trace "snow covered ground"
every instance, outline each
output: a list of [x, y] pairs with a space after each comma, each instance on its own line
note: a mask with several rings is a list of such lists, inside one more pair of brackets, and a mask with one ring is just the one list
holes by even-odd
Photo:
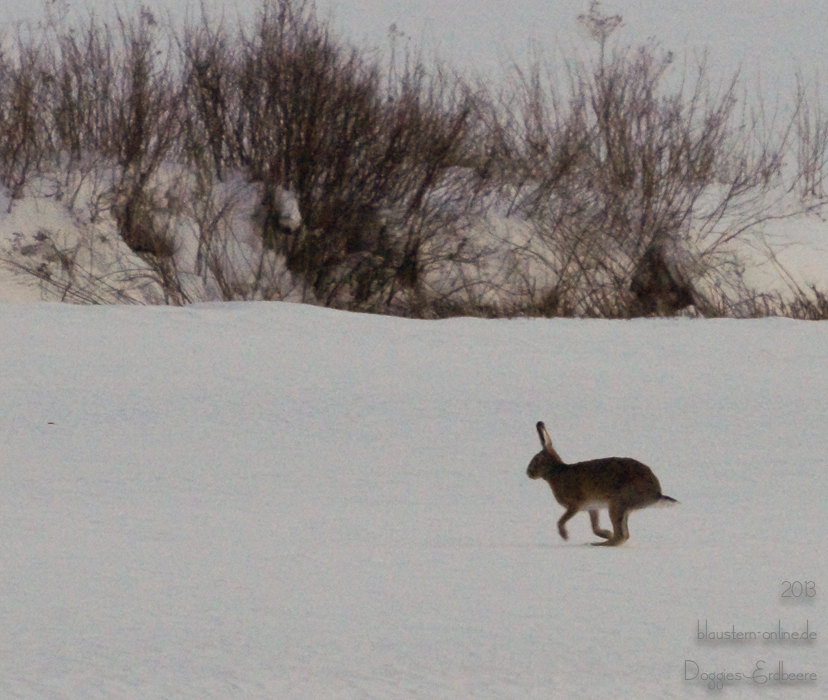
[[[729, 698], [819, 698], [826, 692], [826, 552], [828, 325], [777, 319], [754, 321], [412, 320], [350, 314], [292, 303], [194, 305], [187, 308], [0, 304], [0, 697], [27, 700], [282, 699], [709, 698], [707, 674], [734, 674], [719, 696]], [[527, 479], [524, 469], [539, 447], [533, 426], [544, 419], [561, 455], [571, 461], [618, 454], [647, 462], [679, 506], [633, 513], [630, 540], [623, 548], [594, 548], [586, 514], [571, 520], [569, 542], [559, 539], [554, 524], [562, 513], [545, 484]], [[698, 640], [704, 625], [711, 634], [758, 633], [755, 639]], [[816, 674], [816, 680], [775, 680], [781, 661], [784, 674]], [[765, 639], [773, 633], [804, 633], [814, 639]]]

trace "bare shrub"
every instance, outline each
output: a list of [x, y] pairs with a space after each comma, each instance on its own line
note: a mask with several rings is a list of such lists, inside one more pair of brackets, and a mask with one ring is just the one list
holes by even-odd
[[697, 295], [692, 285], [685, 276], [668, 258], [663, 246], [653, 243], [643, 254], [636, 265], [631, 280], [630, 289], [636, 300], [631, 306], [631, 313], [635, 315], [652, 316], [650, 315], [672, 316], [686, 308], [697, 305]]
[[43, 119], [52, 77], [42, 69], [43, 63], [40, 48], [29, 42], [20, 33], [13, 55], [0, 54], [0, 183], [8, 189], [14, 199], [20, 198], [29, 179], [48, 166], [51, 152], [50, 131]]
[[540, 62], [520, 76], [519, 110], [505, 111], [506, 126], [520, 195], [515, 197], [515, 210], [532, 221], [537, 238], [545, 243], [552, 281], [544, 294], [548, 311], [574, 315], [621, 316], [657, 313], [674, 314], [691, 303], [704, 314], [712, 309], [705, 297], [724, 288], [739, 289], [737, 242], [767, 220], [802, 213], [803, 207], [791, 204], [792, 181], [784, 166], [791, 145], [795, 114], [778, 123], [759, 106], [752, 111], [746, 110], [737, 93], [738, 75], [718, 91], [712, 90], [704, 59], [697, 64], [693, 77], [673, 75], [675, 56], [654, 46], [615, 50], [605, 59], [606, 33], [600, 35], [602, 60], [596, 64], [570, 63], [565, 73], [569, 92], [561, 94], [550, 67], [546, 79]]
[[57, 24], [50, 24], [48, 31], [56, 50], [51, 57], [50, 71], [54, 75], [55, 91], [52, 98], [51, 115], [59, 145], [69, 156], [73, 164], [92, 152], [110, 156], [116, 151], [117, 136], [109, 107], [116, 98], [118, 49], [113, 45], [113, 38], [108, 28], [91, 19], [88, 24], [72, 32]]
[[61, 155], [68, 155], [70, 168], [93, 152], [118, 165], [124, 178], [146, 181], [175, 148], [180, 134], [179, 96], [181, 91], [177, 75], [170, 64], [170, 45], [165, 45], [154, 16], [143, 7], [136, 21], [117, 16], [116, 30], [92, 17], [84, 28], [69, 27], [53, 22], [45, 28], [45, 40], [49, 47], [41, 62], [40, 71], [48, 77], [49, 95], [44, 101], [48, 122], [44, 130], [52, 136], [53, 149]]
[[[379, 65], [365, 60], [358, 51], [332, 38], [307, 4], [281, 0], [263, 8], [253, 31], [242, 33], [230, 52], [225, 32], [201, 26], [187, 34], [182, 42], [187, 63], [187, 153], [221, 179], [228, 168], [243, 167], [252, 180], [264, 182], [261, 223], [264, 245], [285, 258], [288, 269], [306, 281], [321, 304], [383, 312], [403, 304], [401, 297], [417, 287], [420, 298], [422, 274], [434, 260], [433, 238], [446, 236], [449, 223], [460, 219], [457, 187], [440, 202], [432, 194], [446, 169], [462, 160], [474, 102], [459, 80], [444, 73], [431, 79], [416, 61], [396, 80], [393, 100], [385, 89]], [[281, 192], [295, 198], [302, 225], [285, 226]]]
[[828, 293], [819, 289], [814, 285], [810, 285], [810, 293], [803, 290], [799, 290], [792, 301], [781, 300], [780, 304], [782, 315], [805, 320], [828, 320]]

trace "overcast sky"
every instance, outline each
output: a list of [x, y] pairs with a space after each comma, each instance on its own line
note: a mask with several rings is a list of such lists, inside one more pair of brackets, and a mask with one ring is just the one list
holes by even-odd
[[[625, 25], [615, 35], [623, 43], [640, 43], [653, 36], [666, 48], [678, 53], [708, 48], [712, 64], [723, 77], [740, 66], [753, 79], [760, 76], [766, 87], [788, 82], [795, 66], [809, 76], [828, 73], [828, 1], [824, 0], [628, 0], [608, 0], [601, 5], [605, 12], [622, 14]], [[366, 48], [387, 48], [389, 27], [393, 24], [417, 47], [426, 46], [465, 72], [474, 70], [486, 75], [494, 75], [506, 60], [524, 58], [532, 42], [548, 47], [583, 47], [586, 41], [575, 17], [588, 9], [590, 0], [442, 0], [316, 0], [321, 16], [331, 18], [337, 31]], [[6, 33], [17, 19], [36, 19], [44, 13], [40, 2], [21, 4], [18, 0], [0, 0]], [[201, 4], [197, 1], [161, 2], [118, 2], [122, 8], [149, 7], [160, 20], [171, 6], [172, 12], [181, 15], [188, 6], [194, 15]], [[259, 5], [259, 0], [241, 0], [234, 2], [203, 0], [205, 6], [233, 21], [239, 13], [251, 15]], [[112, 0], [54, 1], [43, 4], [71, 9], [94, 8], [103, 13], [111, 12]]]

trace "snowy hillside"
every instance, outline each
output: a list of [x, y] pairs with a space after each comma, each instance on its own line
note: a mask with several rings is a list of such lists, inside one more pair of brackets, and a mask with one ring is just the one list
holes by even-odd
[[[707, 698], [707, 674], [730, 674], [722, 698], [818, 698], [825, 692], [825, 502], [828, 486], [825, 452], [828, 325], [784, 320], [730, 321], [403, 320], [280, 303], [139, 307], [0, 304], [0, 426], [3, 451], [0, 461], [0, 697], [26, 700], [380, 698]], [[631, 540], [620, 548], [594, 548], [586, 514], [571, 520], [569, 542], [559, 539], [554, 525], [562, 513], [545, 484], [527, 479], [526, 466], [539, 447], [533, 423], [544, 419], [563, 458], [572, 461], [618, 454], [649, 463], [678, 507], [637, 512], [630, 519]], [[710, 634], [757, 633], [754, 639], [698, 640], [704, 626]], [[784, 674], [816, 674], [816, 680], [771, 679], [782, 661]], [[804, 633], [813, 639], [769, 639], [773, 633]]]
[[[629, 8], [596, 2], [552, 3], [542, 11], [516, 5], [507, 23], [491, 1], [475, 8], [427, 3], [403, 10], [381, 0], [349, 4], [280, 0], [241, 4], [233, 17], [221, 3], [168, 7], [80, 8], [60, 0], [22, 24], [26, 8], [8, 12], [9, 37], [0, 42], [0, 111], [5, 137], [0, 144], [0, 299], [174, 305], [219, 301], [297, 301], [335, 308], [420, 318], [529, 315], [604, 318], [667, 316], [826, 318], [828, 126], [816, 68], [773, 42], [755, 42], [761, 23], [790, 18], [776, 8], [733, 9], [716, 27], [745, 28], [724, 54], [716, 33], [701, 31], [700, 10]], [[809, 36], [812, 3], [790, 22], [774, 24], [774, 37]], [[768, 62], [739, 73], [737, 66], [759, 51]], [[453, 34], [479, 46], [474, 52], [460, 50]], [[446, 39], [453, 49], [439, 66], [440, 45]]]

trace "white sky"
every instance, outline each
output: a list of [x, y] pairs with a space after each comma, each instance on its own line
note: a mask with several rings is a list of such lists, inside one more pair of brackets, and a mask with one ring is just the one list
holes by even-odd
[[[764, 84], [770, 86], [790, 74], [796, 64], [808, 77], [828, 67], [828, 3], [823, 0], [692, 0], [609, 0], [602, 5], [604, 12], [622, 14], [625, 24], [616, 36], [626, 43], [639, 43], [653, 36], [666, 48], [675, 51], [709, 48], [713, 64], [724, 76], [741, 64], [752, 79], [760, 75]], [[585, 40], [575, 17], [589, 8], [587, 0], [494, 0], [316, 0], [322, 16], [332, 17], [336, 28], [353, 41], [366, 47], [386, 48], [391, 23], [411, 38], [414, 45], [437, 49], [440, 55], [465, 71], [476, 70], [491, 76], [509, 56], [521, 58], [533, 41], [545, 46], [582, 46]], [[0, 0], [0, 7], [7, 33], [15, 21], [25, 18], [35, 20], [44, 14], [42, 3], [22, 4], [14, 0]], [[159, 19], [171, 8], [172, 14], [194, 13], [201, 3], [192, 0], [173, 3], [143, 2], [119, 2], [123, 8], [149, 6]], [[241, 0], [237, 3], [203, 0], [203, 5], [232, 21], [239, 14], [251, 14], [260, 4], [258, 0]], [[44, 5], [74, 9], [90, 8], [103, 13], [111, 12], [110, 0], [85, 0], [81, 3], [59, 0]]]
[[[685, 45], [695, 48], [708, 47], [721, 59], [735, 65], [742, 61], [750, 68], [761, 62], [771, 72], [793, 59], [808, 67], [826, 66], [825, 34], [828, 29], [828, 4], [821, 0], [804, 0], [781, 3], [776, 0], [723, 1], [719, 0], [627, 0], [603, 3], [604, 12], [622, 14], [626, 24], [619, 34], [628, 42], [639, 42], [653, 36], [671, 50], [679, 50]], [[319, 6], [334, 6], [338, 24], [357, 35], [361, 28], [365, 36], [379, 40], [393, 21], [402, 30], [416, 37], [424, 34], [458, 57], [469, 56], [474, 64], [491, 62], [506, 52], [521, 53], [529, 41], [582, 42], [575, 17], [588, 9], [589, 3], [582, 0], [512, 0], [505, 11], [502, 0], [463, 0], [447, 3], [443, 0], [404, 1], [400, 0], [324, 0]]]

